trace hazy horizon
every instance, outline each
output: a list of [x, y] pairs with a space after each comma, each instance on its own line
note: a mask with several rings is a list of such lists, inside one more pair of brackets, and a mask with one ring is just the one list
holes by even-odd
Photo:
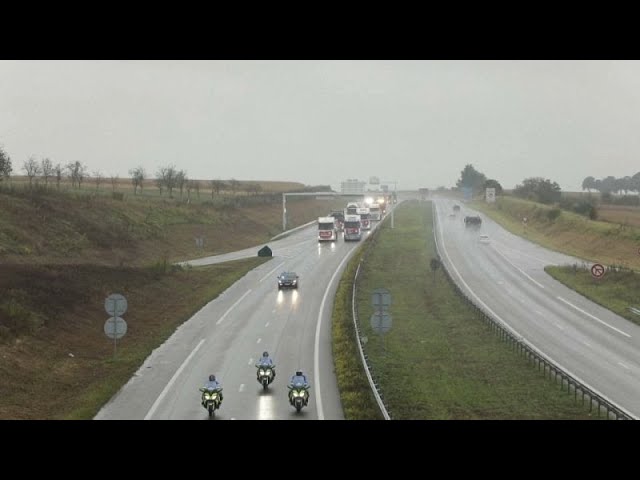
[[640, 92], [640, 61], [555, 61], [0, 61], [0, 143], [13, 161], [13, 175], [23, 175], [22, 165], [32, 154], [39, 160], [47, 156], [55, 163], [83, 162], [90, 173], [127, 177], [129, 169], [142, 165], [152, 177], [160, 166], [173, 164], [194, 179], [289, 181], [312, 185], [330, 185], [337, 190], [345, 179], [396, 181], [398, 190], [454, 186], [466, 163], [510, 189], [527, 177], [543, 177], [558, 182], [564, 191], [580, 191], [583, 177], [630, 176], [640, 171]]

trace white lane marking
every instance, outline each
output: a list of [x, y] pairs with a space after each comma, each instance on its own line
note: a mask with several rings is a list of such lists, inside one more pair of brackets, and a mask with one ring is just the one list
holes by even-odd
[[245, 384], [241, 384], [239, 387], [239, 391], [238, 389], [239, 392], [243, 392], [245, 388]]
[[248, 364], [249, 365], [251, 365], [253, 362], [253, 358], [250, 358]]
[[523, 270], [517, 266], [512, 262], [503, 254], [492, 245], [494, 251], [500, 255], [503, 258], [510, 264], [519, 271], [531, 281], [541, 288], [545, 290], [545, 287], [534, 279]]
[[355, 251], [353, 248], [340, 263], [331, 278], [326, 289], [321, 303], [319, 312], [315, 335], [314, 348], [314, 383], [317, 400], [316, 399], [317, 415], [319, 420], [325, 420], [324, 415], [321, 395], [320, 382], [319, 359], [319, 345], [322, 320], [325, 305], [329, 291], [338, 273], [346, 261], [351, 257], [351, 253]]
[[561, 330], [563, 331], [566, 329], [560, 325], [561, 324], [555, 323], [555, 326]]
[[231, 311], [236, 306], [253, 290], [250, 289], [231, 306], [216, 323], [216, 325], [220, 324], [226, 317]]
[[270, 276], [271, 276], [273, 272], [280, 268], [286, 262], [283, 262], [281, 263], [266, 274], [259, 282], [260, 283], [265, 280]]
[[257, 340], [257, 344], [259, 344], [261, 342], [261, 338], [258, 338]]
[[632, 336], [603, 321], [571, 303], [563, 298], [558, 296], [557, 298], [563, 302], [584, 314], [604, 325], [629, 338]]
[[502, 247], [500, 248], [505, 248], [510, 250], [514, 252], [519, 255], [527, 257], [537, 261], [544, 265], [548, 265], [557, 266], [557, 264], [552, 262], [543, 260], [538, 258], [522, 252], [519, 250], [512, 247], [510, 247], [499, 242], [495, 242], [493, 243]]
[[271, 322], [267, 322], [265, 325], [265, 327], [268, 327], [270, 323]]
[[172, 385], [180, 374], [184, 369], [189, 361], [195, 354], [205, 341], [203, 338], [197, 345], [194, 349], [184, 361], [180, 367], [175, 373], [158, 397], [144, 418], [144, 420], [149, 420], [155, 412], [160, 403], [163, 399]]
[[626, 365], [621, 362], [616, 362], [620, 365], [626, 369], [630, 369], [630, 367]]
[[591, 344], [587, 343], [589, 342], [583, 341], [581, 342], [588, 347], [591, 347]]
[[542, 311], [536, 309], [536, 310], [534, 311], [540, 315], [544, 315]]

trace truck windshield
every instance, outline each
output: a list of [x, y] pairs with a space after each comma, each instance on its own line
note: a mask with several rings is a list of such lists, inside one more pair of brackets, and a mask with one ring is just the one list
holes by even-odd
[[335, 224], [333, 223], [319, 223], [319, 230], [331, 230], [335, 228]]
[[347, 228], [359, 228], [360, 226], [360, 222], [354, 222], [348, 221], [344, 223], [344, 227]]

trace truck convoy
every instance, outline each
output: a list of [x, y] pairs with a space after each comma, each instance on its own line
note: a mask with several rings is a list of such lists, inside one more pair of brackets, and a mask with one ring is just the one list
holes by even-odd
[[361, 228], [363, 230], [370, 230], [371, 228], [371, 224], [370, 213], [368, 208], [361, 207], [356, 210], [356, 214], [360, 216]]
[[349, 202], [351, 203], [348, 203], [346, 208], [345, 211], [345, 216], [348, 215], [355, 215], [357, 214], [357, 210], [359, 207], [358, 203], [354, 202]]
[[362, 237], [361, 232], [361, 228], [360, 217], [357, 215], [345, 215], [344, 228], [344, 241], [360, 241]]
[[318, 217], [318, 241], [337, 241], [338, 237], [338, 228], [336, 219], [331, 216], [326, 217]]
[[338, 225], [338, 229], [339, 231], [343, 231], [344, 218], [345, 216], [343, 211], [341, 210], [334, 210], [328, 215], [336, 219], [336, 221]]
[[380, 206], [376, 203], [374, 203], [369, 206], [370, 219], [373, 221], [380, 221], [381, 219], [381, 210]]

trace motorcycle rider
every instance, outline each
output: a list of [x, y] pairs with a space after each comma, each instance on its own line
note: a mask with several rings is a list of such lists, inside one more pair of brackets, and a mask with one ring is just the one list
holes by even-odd
[[[209, 375], [209, 380], [205, 383], [204, 387], [199, 390], [203, 392], [207, 390], [214, 390], [219, 393], [220, 403], [221, 404], [223, 400], [222, 388], [221, 383], [217, 381], [215, 375]], [[203, 398], [203, 406], [204, 404], [204, 396]]]
[[[260, 367], [270, 367], [272, 371], [273, 375], [273, 381], [275, 378], [276, 374], [275, 369], [275, 365], [273, 361], [269, 356], [268, 352], [264, 351], [261, 358], [260, 359], [256, 365], [257, 368], [260, 369]], [[257, 375], [257, 379], [260, 380], [259, 370], [258, 369]]]
[[[295, 387], [296, 384], [303, 384], [305, 388], [305, 407], [308, 403], [309, 395], [307, 388], [310, 386], [307, 379], [306, 375], [302, 371], [298, 370], [291, 378], [290, 383], [290, 387]], [[292, 399], [293, 390], [290, 388], [289, 395], [289, 399]]]

